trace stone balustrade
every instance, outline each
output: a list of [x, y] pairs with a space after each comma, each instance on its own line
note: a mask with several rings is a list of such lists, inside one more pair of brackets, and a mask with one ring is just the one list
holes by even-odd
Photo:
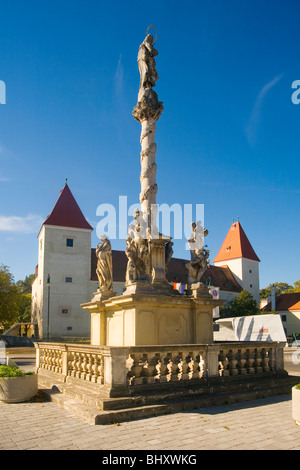
[[187, 385], [200, 385], [211, 378], [220, 378], [240, 375], [275, 374], [284, 370], [283, 355], [284, 343], [274, 342], [235, 342], [231, 343], [216, 343], [209, 345], [140, 346], [126, 347], [94, 346], [82, 344], [36, 343], [37, 355], [37, 370], [41, 377], [45, 374], [49, 374], [61, 382], [72, 382], [72, 379], [86, 383], [93, 383], [110, 390], [110, 396], [127, 395], [140, 388], [154, 387], [161, 383], [165, 388], [174, 384]]

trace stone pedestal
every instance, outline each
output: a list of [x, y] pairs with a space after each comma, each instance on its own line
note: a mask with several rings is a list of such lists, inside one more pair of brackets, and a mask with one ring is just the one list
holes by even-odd
[[213, 299], [206, 288], [206, 294], [198, 297], [175, 294], [159, 294], [150, 284], [133, 283], [123, 295], [110, 298], [99, 302], [95, 299], [88, 303], [82, 305], [83, 309], [90, 311], [91, 315], [91, 345], [121, 346], [164, 345], [189, 344], [213, 344], [213, 309], [223, 302]]

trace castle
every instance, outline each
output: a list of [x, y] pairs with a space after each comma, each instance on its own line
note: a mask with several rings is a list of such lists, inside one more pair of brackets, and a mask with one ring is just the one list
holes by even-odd
[[[98, 281], [96, 273], [97, 262], [95, 249], [91, 247], [91, 234], [93, 229], [84, 216], [66, 182], [52, 211], [43, 224], [38, 235], [38, 260], [35, 279], [32, 285], [32, 322], [36, 324], [36, 330], [35, 335], [41, 339], [90, 337], [90, 316], [80, 305], [91, 300], [98, 287]], [[239, 222], [235, 222], [231, 226], [225, 239], [214, 261], [214, 265], [210, 265], [202, 277], [202, 282], [212, 286], [211, 293], [217, 298], [229, 301], [238, 295], [244, 289], [250, 292], [259, 304], [259, 260]], [[167, 279], [170, 284], [183, 293], [188, 279], [188, 272], [186, 267], [187, 259], [172, 258], [168, 266]], [[127, 259], [124, 251], [113, 250], [112, 254], [113, 270], [113, 290], [118, 295], [122, 294], [124, 288]]]

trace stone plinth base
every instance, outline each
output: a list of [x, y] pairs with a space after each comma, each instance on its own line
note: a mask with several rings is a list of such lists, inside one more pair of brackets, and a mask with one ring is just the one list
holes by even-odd
[[125, 346], [192, 344], [202, 343], [213, 344], [213, 309], [223, 302], [213, 299], [206, 287], [201, 286], [201, 291], [197, 290], [197, 286], [193, 286], [193, 295], [187, 296], [161, 290], [157, 290], [146, 284], [142, 284], [129, 286], [123, 295], [114, 297], [101, 301], [95, 298], [90, 302], [82, 305], [83, 308], [91, 313], [91, 345]]

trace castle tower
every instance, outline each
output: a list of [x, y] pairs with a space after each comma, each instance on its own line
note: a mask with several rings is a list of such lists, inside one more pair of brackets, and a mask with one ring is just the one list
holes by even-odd
[[259, 260], [240, 223], [241, 222], [233, 222], [214, 261], [215, 266], [228, 266], [243, 289], [244, 289], [251, 293], [259, 305]]
[[93, 229], [86, 220], [79, 207], [67, 184], [65, 184], [51, 213], [44, 222], [38, 235], [39, 247], [36, 277], [32, 287], [32, 321], [37, 322], [38, 336], [44, 339], [71, 336], [89, 336], [90, 330], [90, 318], [79, 305], [90, 298], [91, 290], [90, 284], [91, 274], [91, 233]]

